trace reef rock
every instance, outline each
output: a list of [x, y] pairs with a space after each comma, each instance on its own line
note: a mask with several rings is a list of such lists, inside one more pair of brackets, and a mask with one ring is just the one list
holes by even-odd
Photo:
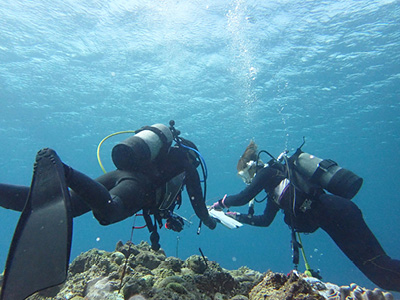
[[340, 287], [334, 284], [329, 283], [325, 283], [315, 278], [304, 275], [294, 271], [287, 275], [276, 273], [269, 271], [261, 282], [251, 290], [249, 297], [250, 300], [259, 300], [270, 299], [279, 300], [283, 299], [300, 300], [318, 300], [322, 299], [337, 300], [392, 300], [395, 298], [390, 293], [384, 292], [378, 289], [374, 289], [373, 291], [363, 288], [353, 283], [349, 286], [344, 286]]
[[[158, 300], [162, 299], [191, 300], [224, 300], [307, 299], [363, 299], [376, 300], [380, 299], [389, 300], [394, 299], [392, 295], [378, 290], [370, 291], [354, 285], [347, 287], [339, 287], [335, 285], [324, 283], [316, 279], [307, 277], [295, 271], [288, 275], [273, 272], [261, 273], [242, 266], [237, 270], [227, 270], [223, 268], [216, 262], [208, 260], [204, 257], [196, 255], [191, 256], [184, 261], [178, 258], [166, 256], [163, 250], [153, 251], [148, 243], [142, 242], [137, 245], [119, 242], [114, 252], [110, 252], [94, 249], [80, 255], [70, 264], [67, 280], [64, 284], [36, 293], [27, 299], [32, 300], [134, 300]], [[354, 298], [345, 298], [349, 296]]]

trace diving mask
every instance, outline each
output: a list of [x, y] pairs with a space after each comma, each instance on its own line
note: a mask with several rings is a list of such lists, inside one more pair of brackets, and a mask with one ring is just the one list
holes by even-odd
[[257, 164], [255, 161], [251, 160], [250, 161], [246, 163], [246, 167], [238, 172], [238, 175], [241, 177], [245, 184], [249, 185], [251, 182], [254, 176], [255, 176]]

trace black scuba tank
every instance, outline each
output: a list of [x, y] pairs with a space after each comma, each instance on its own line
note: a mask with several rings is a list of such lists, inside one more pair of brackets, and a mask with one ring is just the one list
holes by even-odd
[[296, 170], [304, 176], [308, 178], [311, 182], [320, 186], [324, 189], [333, 194], [339, 196], [349, 199], [351, 199], [357, 194], [363, 183], [363, 179], [352, 172], [339, 166], [337, 163], [329, 159], [322, 159], [308, 153], [302, 152], [297, 154], [294, 162], [294, 166]]
[[156, 158], [162, 153], [167, 153], [168, 150], [172, 143], [173, 137], [170, 129], [166, 126], [162, 124], [155, 124], [151, 126], [146, 126], [138, 130], [136, 134], [115, 145], [112, 150], [112, 159], [116, 167], [121, 170], [129, 171], [138, 170]]

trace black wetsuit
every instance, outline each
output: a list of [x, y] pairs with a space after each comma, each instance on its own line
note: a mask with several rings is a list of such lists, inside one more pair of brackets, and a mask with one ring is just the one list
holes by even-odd
[[[239, 221], [250, 225], [267, 227], [271, 224], [280, 208], [284, 211], [285, 223], [297, 231], [311, 233], [321, 227], [330, 236], [343, 252], [369, 279], [381, 288], [394, 291], [400, 291], [400, 261], [390, 258], [385, 252], [374, 235], [364, 221], [361, 210], [350, 200], [333, 195], [324, 193], [322, 189], [313, 196], [308, 195], [290, 185], [278, 204], [272, 197], [268, 198], [266, 207], [263, 215], [251, 215], [243, 214], [236, 216]], [[271, 167], [266, 167], [258, 171], [251, 184], [238, 194], [226, 197], [223, 203], [227, 206], [241, 206], [246, 204], [263, 190], [268, 194], [272, 196], [274, 189], [286, 178], [281, 170]], [[310, 207], [302, 206], [306, 198], [312, 201]], [[296, 196], [294, 213], [293, 210], [293, 197], [294, 191]]]
[[[91, 211], [102, 225], [108, 225], [122, 220], [143, 209], [155, 210], [157, 204], [167, 182], [182, 172], [186, 173], [184, 181], [191, 203], [196, 214], [207, 226], [213, 229], [216, 225], [215, 221], [209, 215], [204, 201], [198, 172], [187, 156], [187, 150], [179, 147], [171, 147], [168, 153], [139, 171], [131, 172], [119, 170], [109, 172], [94, 180], [74, 169], [66, 166], [66, 181], [71, 190], [71, 206], [73, 218]], [[28, 195], [29, 187], [4, 184], [0, 184], [0, 206], [13, 210], [22, 211]]]

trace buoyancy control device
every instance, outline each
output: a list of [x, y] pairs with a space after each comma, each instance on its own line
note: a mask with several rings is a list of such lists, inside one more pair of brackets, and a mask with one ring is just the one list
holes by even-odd
[[167, 152], [172, 143], [173, 137], [171, 130], [166, 126], [162, 124], [155, 124], [151, 126], [146, 126], [136, 131], [136, 134], [115, 145], [112, 150], [112, 158], [113, 162], [118, 169], [128, 171], [136, 170], [144, 166], [148, 163], [154, 160], [161, 154]]

